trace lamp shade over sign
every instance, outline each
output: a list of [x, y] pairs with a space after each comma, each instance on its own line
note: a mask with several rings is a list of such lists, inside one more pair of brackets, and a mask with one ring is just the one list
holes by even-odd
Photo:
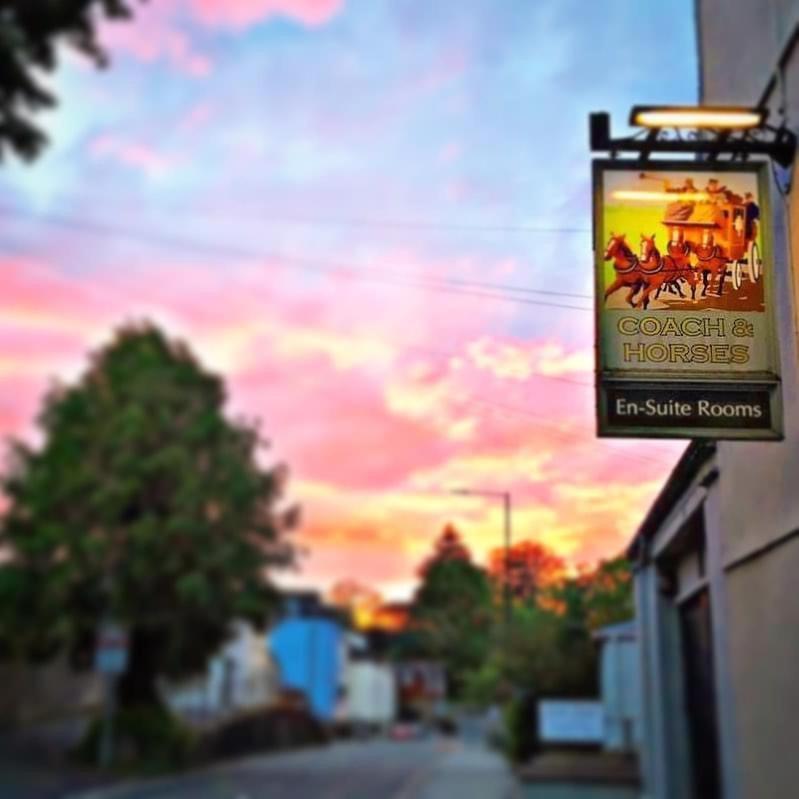
[[653, 128], [673, 128], [742, 130], [760, 127], [768, 116], [765, 109], [733, 107], [718, 107], [637, 106], [632, 109], [630, 116], [630, 124], [634, 126]]

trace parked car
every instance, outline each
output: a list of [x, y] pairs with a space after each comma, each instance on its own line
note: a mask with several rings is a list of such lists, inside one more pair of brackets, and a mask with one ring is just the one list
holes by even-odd
[[397, 721], [390, 727], [389, 737], [393, 740], [401, 741], [414, 740], [420, 738], [423, 732], [423, 726], [417, 721]]

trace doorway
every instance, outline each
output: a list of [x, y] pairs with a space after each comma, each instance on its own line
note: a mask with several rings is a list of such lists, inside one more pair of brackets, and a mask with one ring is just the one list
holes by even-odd
[[693, 799], [722, 799], [720, 775], [715, 674], [712, 641], [712, 626], [709, 590], [705, 588], [680, 606], [680, 618], [683, 647], [685, 697], [690, 740], [689, 744], [692, 766]]

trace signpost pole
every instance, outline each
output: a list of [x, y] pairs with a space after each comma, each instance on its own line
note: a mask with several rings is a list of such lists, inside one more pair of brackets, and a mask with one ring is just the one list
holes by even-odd
[[504, 518], [504, 549], [505, 571], [504, 591], [505, 621], [508, 632], [510, 631], [512, 612], [511, 581], [511, 498], [510, 492], [503, 492], [502, 496], [503, 500]]
[[114, 726], [116, 685], [118, 677], [126, 671], [128, 658], [128, 636], [124, 628], [107, 621], [100, 626], [95, 654], [95, 670], [103, 676], [105, 690], [103, 722], [98, 754], [100, 768], [107, 768], [113, 763]]
[[105, 769], [109, 767], [113, 761], [113, 725], [115, 710], [115, 690], [116, 680], [114, 675], [105, 673], [104, 678], [105, 687], [104, 712], [103, 725], [99, 751], [99, 764], [101, 768]]

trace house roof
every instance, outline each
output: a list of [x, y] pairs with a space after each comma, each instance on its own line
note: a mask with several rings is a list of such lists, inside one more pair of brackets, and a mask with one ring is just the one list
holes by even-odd
[[702, 468], [716, 452], [716, 443], [708, 440], [693, 440], [686, 449], [670, 474], [639, 527], [628, 549], [627, 557], [635, 563], [640, 558], [642, 543], [653, 537], [666, 517]]
[[612, 639], [635, 640], [637, 637], [637, 627], [635, 619], [604, 626], [598, 629], [594, 632], [592, 637], [596, 640], [608, 640]]

